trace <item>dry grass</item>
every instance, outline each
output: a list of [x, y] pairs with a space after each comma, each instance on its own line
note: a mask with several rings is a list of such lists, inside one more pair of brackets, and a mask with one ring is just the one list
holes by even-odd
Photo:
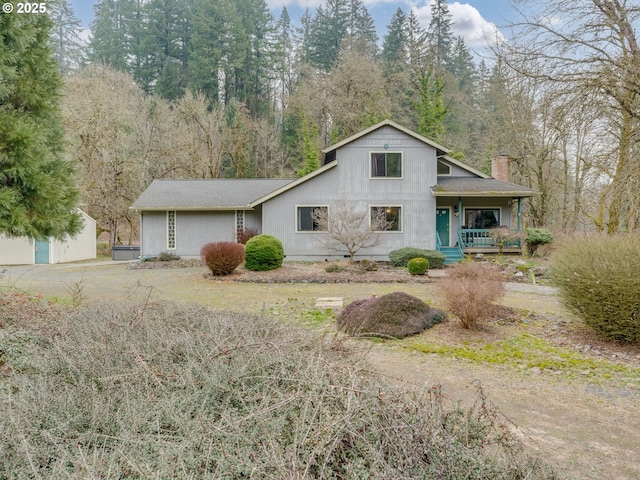
[[[13, 372], [0, 378], [0, 400], [5, 412], [0, 418], [0, 478], [314, 478], [441, 478], [445, 479], [480, 478], [556, 478], [546, 467], [525, 455], [507, 423], [481, 393], [475, 405], [466, 410], [444, 404], [438, 388], [409, 393], [371, 379], [362, 368], [362, 357], [335, 337], [325, 338], [254, 315], [230, 313], [171, 303], [110, 303], [93, 304], [59, 320], [59, 334], [49, 338], [28, 329], [20, 330], [30, 345], [12, 354]], [[7, 336], [0, 338], [0, 352], [6, 352]]]

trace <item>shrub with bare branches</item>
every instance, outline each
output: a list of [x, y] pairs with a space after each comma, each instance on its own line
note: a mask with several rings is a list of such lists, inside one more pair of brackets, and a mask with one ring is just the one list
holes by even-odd
[[379, 245], [382, 239], [381, 232], [389, 229], [390, 225], [383, 210], [377, 210], [374, 215], [365, 209], [358, 209], [348, 202], [343, 200], [338, 202], [330, 209], [316, 209], [313, 213], [313, 220], [318, 226], [320, 231], [326, 231], [328, 235], [317, 238], [320, 246], [335, 251], [342, 252], [347, 251], [351, 263], [359, 250]]
[[495, 311], [495, 306], [493, 302], [502, 297], [504, 293], [503, 279], [500, 273], [494, 268], [487, 264], [472, 262], [463, 262], [449, 269], [447, 278], [441, 280], [438, 284], [439, 289], [444, 298], [445, 304], [450, 313], [458, 318], [464, 328], [473, 328], [481, 321], [492, 317]]
[[167, 302], [127, 303], [95, 303], [57, 320], [61, 334], [24, 343], [23, 338], [0, 329], [0, 352], [11, 351], [12, 374], [1, 376], [0, 400], [5, 414], [0, 415], [0, 478], [151, 478], [372, 479], [408, 478], [538, 480], [557, 478], [541, 462], [528, 457], [505, 419], [480, 392], [477, 403], [467, 409], [447, 400], [439, 388], [403, 390], [363, 371], [363, 356], [307, 329], [297, 329], [257, 315], [211, 311], [199, 305], [178, 305]]
[[213, 275], [227, 275], [232, 273], [244, 260], [244, 248], [242, 244], [231, 242], [216, 242], [203, 245], [201, 249], [201, 256], [206, 265], [211, 271]]

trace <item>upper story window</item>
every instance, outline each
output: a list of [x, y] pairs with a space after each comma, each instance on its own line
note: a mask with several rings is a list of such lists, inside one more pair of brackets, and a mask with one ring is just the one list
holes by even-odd
[[402, 178], [402, 152], [371, 152], [371, 178]]
[[438, 159], [437, 166], [437, 175], [441, 175], [446, 176], [451, 175], [451, 167], [450, 165], [439, 160]]
[[312, 232], [325, 231], [327, 230], [326, 226], [328, 221], [328, 207], [324, 206], [297, 206], [297, 232]]

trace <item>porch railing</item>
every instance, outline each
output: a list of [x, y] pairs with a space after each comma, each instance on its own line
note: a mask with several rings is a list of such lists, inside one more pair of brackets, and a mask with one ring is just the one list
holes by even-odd
[[462, 229], [458, 231], [458, 242], [463, 248], [470, 247], [481, 247], [485, 248], [492, 247], [500, 247], [500, 243], [502, 243], [502, 247], [512, 247], [521, 248], [520, 238], [510, 239], [496, 235], [495, 229]]

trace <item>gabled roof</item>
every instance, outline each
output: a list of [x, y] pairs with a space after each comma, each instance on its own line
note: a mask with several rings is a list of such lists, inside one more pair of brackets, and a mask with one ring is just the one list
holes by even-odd
[[337, 165], [337, 161], [333, 161], [296, 180], [292, 181], [289, 183], [271, 192], [267, 192], [264, 196], [256, 199], [248, 205], [252, 208], [266, 201], [287, 191], [288, 190], [297, 186], [316, 176], [321, 174]]
[[154, 180], [130, 208], [136, 210], [155, 211], [174, 210], [236, 210], [251, 209], [249, 203], [292, 182], [292, 179], [209, 179], [207, 180]]
[[540, 193], [523, 186], [507, 182], [500, 181], [493, 178], [463, 177], [438, 177], [438, 184], [431, 187], [432, 194], [437, 197], [477, 196], [506, 197], [530, 197], [538, 195]]
[[328, 153], [342, 147], [383, 127], [390, 126], [418, 140], [439, 150], [444, 154], [449, 153], [450, 149], [443, 146], [434, 141], [427, 138], [400, 125], [389, 119], [386, 119], [339, 142], [324, 149], [323, 153], [327, 154]]

